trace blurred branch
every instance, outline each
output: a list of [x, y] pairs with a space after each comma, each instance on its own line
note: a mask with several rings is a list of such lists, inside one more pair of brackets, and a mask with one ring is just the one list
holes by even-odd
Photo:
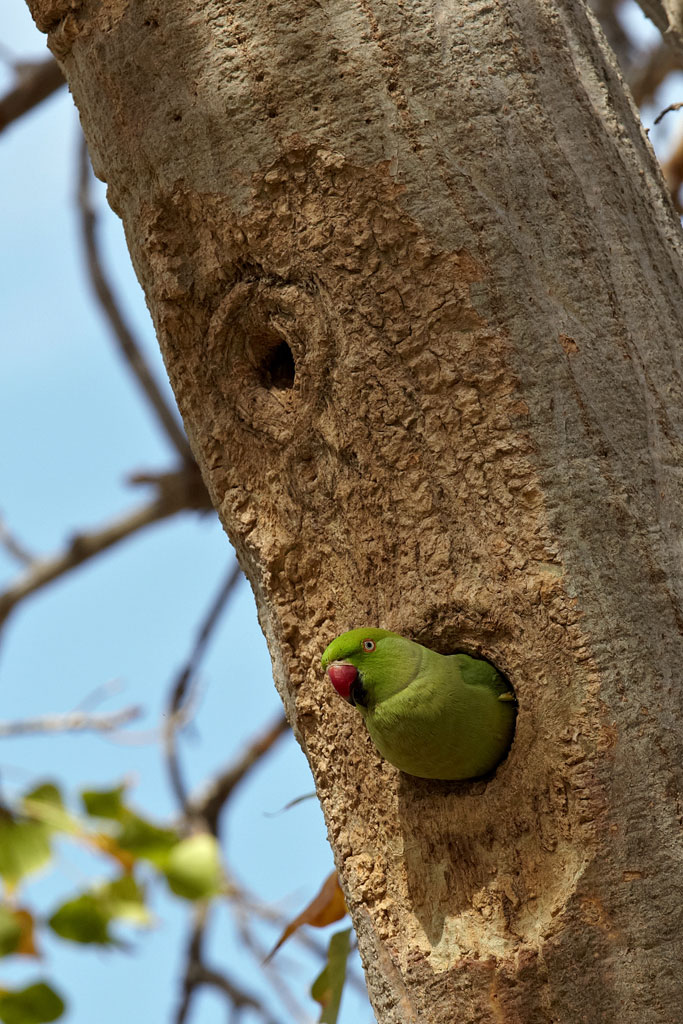
[[239, 565], [236, 561], [209, 608], [200, 626], [194, 645], [188, 658], [180, 670], [170, 691], [168, 715], [164, 729], [164, 741], [168, 771], [172, 788], [178, 802], [184, 813], [188, 815], [188, 793], [180, 769], [177, 747], [177, 732], [186, 719], [186, 707], [196, 672], [207, 647], [213, 631], [236, 586], [241, 574]]
[[[683, 133], [679, 133], [678, 139], [673, 149], [667, 158], [662, 163], [662, 171], [678, 214], [683, 213], [683, 205], [680, 198], [680, 192], [683, 181]], [[660, 118], [669, 111], [680, 108], [683, 104], [674, 104], [661, 114]]]
[[183, 460], [188, 463], [194, 461], [189, 444], [177, 416], [164, 397], [143, 354], [141, 347], [124, 320], [105, 275], [97, 241], [97, 217], [91, 196], [92, 169], [86, 143], [84, 138], [81, 142], [79, 180], [77, 197], [90, 281], [98, 301], [109, 323], [120, 350], [154, 411], [161, 426]]
[[676, 50], [683, 58], [683, 21], [681, 17], [682, 9], [681, 0], [638, 0], [639, 5], [644, 13], [657, 27], [672, 48]]
[[608, 42], [612, 48], [619, 62], [623, 74], [629, 74], [634, 60], [634, 48], [631, 40], [623, 28], [617, 12], [623, 0], [589, 0], [589, 5], [598, 20]]
[[186, 966], [182, 986], [181, 1000], [175, 1018], [175, 1024], [183, 1024], [187, 1020], [193, 996], [199, 986], [208, 985], [217, 989], [225, 995], [236, 1014], [245, 1009], [259, 1013], [268, 1024], [274, 1024], [273, 1019], [261, 1002], [238, 986], [224, 974], [207, 966], [203, 959], [203, 947], [207, 922], [207, 907], [204, 905], [197, 908], [186, 952]]
[[[267, 981], [285, 1008], [295, 1020], [300, 1021], [310, 1019], [291, 992], [288, 985], [283, 978], [280, 969], [270, 962], [265, 962], [266, 956], [266, 950], [255, 938], [249, 926], [247, 917], [243, 915], [241, 919], [236, 920], [237, 929], [243, 944], [253, 955], [263, 971]], [[325, 961], [325, 948], [321, 946], [315, 950], [321, 961]]]
[[58, 64], [52, 57], [38, 62], [15, 63], [14, 67], [17, 73], [17, 80], [13, 88], [0, 99], [0, 131], [29, 111], [66, 83]]
[[0, 543], [13, 558], [24, 566], [28, 565], [34, 561], [34, 557], [22, 543], [12, 534], [2, 518], [0, 518]]
[[0, 721], [0, 738], [14, 737], [37, 733], [54, 733], [87, 731], [108, 732], [116, 730], [140, 717], [143, 709], [139, 706], [132, 706], [116, 712], [95, 714], [78, 711], [41, 716], [36, 718], [7, 722]]
[[209, 783], [208, 787], [200, 794], [188, 803], [188, 813], [195, 818], [201, 818], [212, 833], [218, 834], [218, 820], [221, 810], [235, 788], [257, 762], [289, 728], [286, 718], [282, 715], [260, 736], [251, 742], [234, 764], [230, 766]]
[[654, 120], [655, 125], [660, 123], [665, 116], [669, 113], [677, 111], [683, 108], [683, 102], [677, 102], [671, 104], [664, 109], [659, 114]]
[[50, 558], [30, 561], [25, 573], [0, 595], [0, 624], [2, 624], [16, 605], [32, 593], [146, 526], [168, 517], [184, 509], [194, 509], [201, 510], [210, 508], [209, 499], [197, 467], [193, 465], [176, 472], [144, 477], [145, 482], [154, 482], [158, 490], [157, 498], [100, 529], [87, 533], [80, 533], [73, 536], [65, 550], [58, 553]]
[[[280, 958], [279, 965], [267, 960], [267, 949], [255, 936], [251, 927], [252, 918], [256, 917], [275, 926], [281, 931], [291, 921], [291, 915], [283, 913], [255, 898], [231, 879], [230, 888], [230, 905], [234, 915], [236, 927], [243, 944], [254, 956], [274, 991], [294, 1018], [299, 1019], [307, 1019], [307, 1015], [303, 1012], [281, 976], [291, 977], [291, 968], [286, 965], [286, 955]], [[309, 932], [299, 928], [292, 937], [292, 941], [297, 943], [324, 962], [326, 958], [326, 944], [318, 940]], [[359, 994], [367, 997], [367, 987], [363, 978], [359, 977], [355, 971], [349, 970], [347, 974], [347, 983]]]
[[647, 54], [643, 63], [638, 68], [632, 68], [629, 78], [629, 85], [636, 104], [640, 107], [647, 103], [652, 101], [657, 90], [667, 76], [671, 73], [683, 67], [683, 55], [668, 45], [667, 41], [663, 40]]
[[82, 711], [89, 711], [113, 695], [121, 692], [124, 688], [122, 682], [118, 679], [112, 679], [98, 685], [85, 696], [77, 705], [75, 710]]

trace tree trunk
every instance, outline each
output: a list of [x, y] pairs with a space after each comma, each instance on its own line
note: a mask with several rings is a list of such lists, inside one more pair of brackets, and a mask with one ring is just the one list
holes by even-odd
[[[677, 1022], [683, 1011], [682, 717], [681, 388], [682, 280], [679, 230], [648, 143], [594, 23], [577, 0], [279, 0], [166, 0], [30, 0], [79, 106], [95, 165], [123, 222], [185, 423], [212, 496], [254, 589], [280, 694], [313, 770], [380, 1024]], [[520, 698], [517, 734], [509, 758], [489, 781], [435, 784], [402, 775], [377, 756], [355, 711], [341, 702], [321, 675], [319, 656], [332, 636], [363, 623], [389, 627], [437, 649], [481, 652], [508, 674]]]

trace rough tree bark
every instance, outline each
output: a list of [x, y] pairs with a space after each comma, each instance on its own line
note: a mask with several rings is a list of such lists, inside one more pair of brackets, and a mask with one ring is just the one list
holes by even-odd
[[[681, 792], [682, 738], [681, 387], [682, 273], [679, 230], [648, 143], [592, 20], [578, 0], [164, 0], [29, 0], [78, 103], [94, 163], [121, 218], [197, 459], [256, 595], [280, 694], [312, 767], [358, 936], [376, 1016], [383, 1023], [679, 1022], [683, 1003]], [[521, 706], [511, 755], [490, 781], [443, 785], [404, 777], [377, 757], [354, 712], [339, 701], [318, 670], [321, 650], [341, 630], [366, 623], [391, 627], [438, 649], [481, 651], [510, 675]]]

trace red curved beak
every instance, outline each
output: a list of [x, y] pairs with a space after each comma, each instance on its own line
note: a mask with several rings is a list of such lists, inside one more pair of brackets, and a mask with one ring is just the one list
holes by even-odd
[[346, 701], [350, 701], [351, 688], [358, 676], [358, 671], [353, 665], [335, 662], [328, 667], [328, 674], [335, 689]]

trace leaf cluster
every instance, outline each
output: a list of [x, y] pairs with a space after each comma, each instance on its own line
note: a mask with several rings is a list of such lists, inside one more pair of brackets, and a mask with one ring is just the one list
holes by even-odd
[[[13, 807], [0, 808], [0, 874], [4, 889], [0, 909], [0, 958], [13, 955], [38, 958], [38, 934], [43, 928], [70, 942], [103, 946], [124, 946], [116, 925], [148, 927], [153, 923], [148, 894], [151, 885], [160, 880], [177, 896], [189, 901], [208, 901], [225, 890], [225, 881], [217, 839], [206, 831], [188, 835], [177, 828], [162, 826], [143, 817], [128, 805], [125, 785], [107, 790], [82, 790], [79, 812], [69, 811], [56, 784], [47, 781], [22, 795]], [[110, 877], [98, 880], [52, 909], [45, 918], [21, 902], [21, 884], [30, 876], [51, 866], [57, 839], [80, 844], [101, 855], [109, 864]], [[47, 981], [42, 978], [22, 989], [0, 989], [0, 1020], [6, 1024], [40, 1024], [58, 1019], [66, 1009], [63, 999]]]

